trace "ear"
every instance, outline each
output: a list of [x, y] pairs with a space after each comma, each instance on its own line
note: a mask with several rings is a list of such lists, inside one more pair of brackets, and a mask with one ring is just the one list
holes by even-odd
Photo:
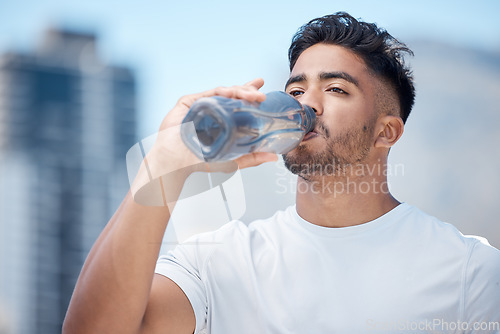
[[375, 147], [384, 148], [389, 148], [393, 146], [399, 139], [402, 135], [404, 130], [404, 124], [401, 118], [397, 116], [388, 115], [384, 115], [378, 119], [375, 135], [376, 135], [375, 142]]

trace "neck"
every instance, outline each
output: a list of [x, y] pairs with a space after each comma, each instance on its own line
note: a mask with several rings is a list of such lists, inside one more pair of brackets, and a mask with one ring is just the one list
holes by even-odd
[[298, 214], [306, 220], [314, 224], [327, 227], [344, 227], [362, 224], [373, 220], [388, 212], [400, 204], [390, 193], [388, 189], [386, 173], [356, 173], [344, 175], [315, 176], [307, 180], [298, 177], [296, 201]]

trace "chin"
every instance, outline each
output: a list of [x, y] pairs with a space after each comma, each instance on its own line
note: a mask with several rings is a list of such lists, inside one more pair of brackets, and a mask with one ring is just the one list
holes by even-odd
[[296, 162], [295, 161], [305, 161], [301, 163], [307, 163], [311, 158], [313, 152], [307, 147], [302, 142], [301, 144], [292, 150], [284, 154], [282, 154], [282, 156], [285, 161], [289, 160], [290, 161], [294, 161], [295, 164]]

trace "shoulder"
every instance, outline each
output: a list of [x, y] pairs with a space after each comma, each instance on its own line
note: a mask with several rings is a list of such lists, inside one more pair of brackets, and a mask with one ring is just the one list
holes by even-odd
[[226, 224], [217, 230], [204, 235], [200, 235], [201, 238], [214, 237], [222, 238], [247, 237], [251, 235], [266, 233], [275, 233], [279, 230], [286, 228], [286, 225], [293, 219], [291, 213], [294, 209], [294, 206], [290, 206], [284, 210], [277, 211], [271, 216], [267, 218], [255, 220], [249, 223], [247, 223], [237, 220], [232, 221]]
[[490, 267], [495, 270], [500, 271], [500, 251], [489, 244], [486, 238], [479, 236], [462, 234], [454, 225], [442, 221], [434, 216], [430, 215], [411, 205], [405, 204], [407, 207], [404, 218], [409, 228], [417, 232], [417, 237], [425, 239], [430, 239], [443, 244], [462, 248], [466, 253], [466, 258], [468, 265], [481, 264]]
[[453, 225], [442, 221], [414, 207], [410, 206], [407, 217], [413, 231], [425, 248], [434, 254], [434, 260], [440, 262], [440, 267], [453, 266], [454, 262], [460, 270], [456, 275], [460, 275], [461, 289], [461, 313], [464, 321], [480, 321], [500, 318], [500, 250], [490, 245], [485, 238], [471, 235], [464, 235]]
[[410, 243], [418, 245], [424, 254], [428, 254], [434, 261], [439, 263], [443, 266], [454, 266], [463, 273], [471, 269], [471, 266], [487, 266], [494, 270], [500, 270], [500, 251], [489, 245], [486, 239], [481, 237], [462, 234], [458, 228], [435, 217], [426, 213], [415, 207], [409, 205], [405, 215], [404, 222], [400, 228], [405, 239]]
[[452, 224], [443, 221], [438, 218], [427, 213], [411, 205], [406, 204], [407, 207], [405, 220], [409, 228], [414, 231], [415, 235], [425, 241], [437, 243], [440, 247], [445, 247], [452, 248], [456, 250], [461, 250], [466, 253], [469, 253], [480, 237], [470, 236], [463, 235], [457, 227]]
[[198, 252], [200, 257], [205, 257], [214, 252], [206, 250], [213, 249], [224, 249], [224, 246], [232, 246], [236, 245], [240, 247], [246, 244], [254, 243], [255, 239], [272, 237], [277, 238], [286, 227], [291, 218], [290, 211], [295, 208], [292, 206], [284, 210], [277, 211], [273, 216], [263, 219], [259, 219], [249, 223], [246, 223], [239, 220], [234, 220], [223, 225], [218, 230], [198, 234], [191, 237], [175, 248], [186, 248]]

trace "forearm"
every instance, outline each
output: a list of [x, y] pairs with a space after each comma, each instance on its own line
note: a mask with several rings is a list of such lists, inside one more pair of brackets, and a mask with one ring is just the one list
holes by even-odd
[[[68, 310], [64, 325], [64, 333], [114, 332], [125, 333], [134, 333], [140, 326], [146, 307], [153, 278], [155, 265], [160, 249], [163, 237], [173, 205], [159, 207], [138, 205], [129, 191], [126, 197], [97, 240], [87, 258], [80, 275]], [[185, 179], [185, 175], [179, 175], [174, 184], [164, 185], [168, 190], [170, 199], [178, 197]], [[137, 179], [141, 179], [140, 171]]]

